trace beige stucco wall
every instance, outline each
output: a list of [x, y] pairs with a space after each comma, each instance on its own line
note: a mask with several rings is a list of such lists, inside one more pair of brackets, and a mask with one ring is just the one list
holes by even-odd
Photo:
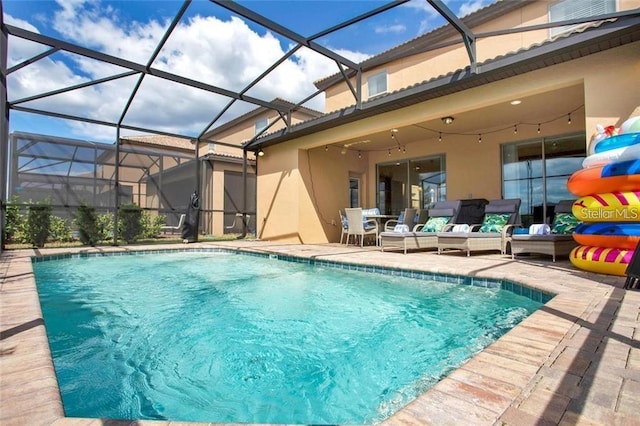
[[[456, 45], [400, 59], [383, 65], [363, 73], [362, 82], [363, 99], [367, 101], [367, 78], [382, 71], [386, 70], [388, 77], [388, 93], [464, 68], [469, 65], [469, 57], [461, 41]], [[539, 30], [477, 39], [476, 48], [477, 61], [480, 62], [539, 43], [549, 38], [550, 34], [548, 29]], [[532, 2], [528, 5], [489, 22], [472, 28], [473, 33], [479, 34], [492, 31], [524, 27], [541, 24], [548, 22], [548, 8], [552, 1], [545, 0]], [[326, 111], [331, 112], [355, 104], [355, 100], [346, 83], [340, 82], [326, 90]], [[634, 9], [640, 7], [640, 0], [624, 0], [619, 2], [618, 11]], [[460, 40], [459, 36], [448, 40]], [[354, 77], [352, 84], [357, 84]]]
[[[284, 240], [308, 243], [338, 241], [340, 233], [338, 209], [346, 207], [348, 202], [347, 184], [349, 172], [366, 167], [363, 208], [375, 204], [376, 163], [389, 161], [385, 152], [371, 152], [360, 160], [353, 151], [344, 156], [332, 149], [324, 151], [325, 145], [443, 116], [479, 109], [516, 98], [539, 93], [549, 93], [552, 103], [554, 90], [579, 85], [584, 87], [585, 113], [574, 114], [570, 129], [565, 118], [545, 125], [541, 134], [533, 127], [522, 127], [516, 138], [510, 130], [485, 136], [480, 144], [475, 136], [451, 136], [440, 144], [435, 137], [408, 144], [406, 156], [393, 151], [394, 158], [415, 158], [441, 153], [446, 155], [448, 199], [474, 197], [501, 198], [501, 170], [500, 147], [501, 143], [580, 132], [590, 134], [596, 123], [619, 123], [640, 104], [640, 95], [635, 88], [640, 69], [640, 42], [628, 45], [470, 90], [334, 128], [267, 148], [258, 163], [258, 225], [260, 238], [270, 240]], [[545, 110], [535, 112], [536, 117], [522, 117], [525, 122], [545, 121]], [[474, 134], [492, 131], [479, 127]]]
[[[221, 131], [214, 131], [207, 134], [207, 137], [217, 141], [223, 142], [236, 145], [240, 147], [242, 143], [249, 141], [255, 136], [255, 122], [266, 117], [269, 124], [274, 121], [279, 120], [266, 132], [271, 133], [280, 130], [286, 127], [286, 123], [280, 119], [280, 115], [275, 111], [271, 110], [266, 110], [263, 112], [252, 116], [228, 129]], [[242, 149], [230, 147], [214, 143], [213, 152], [238, 156], [242, 156]], [[293, 124], [308, 120], [313, 117], [299, 110], [293, 112], [291, 120]], [[211, 151], [209, 143], [203, 141], [199, 148], [199, 155], [203, 156]]]

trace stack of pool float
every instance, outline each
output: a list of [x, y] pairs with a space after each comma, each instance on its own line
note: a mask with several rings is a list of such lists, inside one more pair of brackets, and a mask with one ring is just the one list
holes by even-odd
[[574, 173], [567, 182], [568, 191], [580, 198], [573, 204], [572, 213], [583, 223], [577, 226], [573, 235], [579, 246], [571, 251], [570, 260], [575, 267], [592, 272], [623, 276], [640, 238], [640, 115], [628, 119], [618, 130], [612, 126], [604, 128], [599, 126], [589, 146], [589, 154], [583, 162], [583, 168]]

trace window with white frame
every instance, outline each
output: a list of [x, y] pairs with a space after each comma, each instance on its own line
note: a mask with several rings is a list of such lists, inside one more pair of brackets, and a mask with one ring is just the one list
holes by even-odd
[[[549, 6], [549, 23], [581, 18], [592, 17], [604, 14], [616, 12], [616, 0], [561, 0], [554, 3]], [[561, 33], [576, 27], [574, 26], [565, 26], [561, 27], [555, 27], [550, 29], [550, 36], [554, 36]]]
[[387, 92], [387, 73], [388, 72], [385, 71], [372, 75], [367, 78], [368, 96], [370, 98]]
[[265, 116], [265, 118], [261, 118], [255, 121], [255, 132], [256, 136], [258, 134], [268, 126], [268, 120]]

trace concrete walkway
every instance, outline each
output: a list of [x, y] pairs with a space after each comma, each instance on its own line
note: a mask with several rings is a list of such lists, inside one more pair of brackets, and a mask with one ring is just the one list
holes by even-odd
[[422, 424], [447, 425], [640, 425], [640, 292], [622, 290], [624, 278], [601, 275], [576, 270], [566, 260], [552, 263], [549, 258], [532, 256], [517, 258], [495, 254], [467, 256], [453, 252], [438, 255], [432, 252], [397, 253], [337, 244], [317, 245], [282, 244], [256, 241], [229, 242], [158, 246], [110, 247], [95, 249], [60, 249], [5, 251], [0, 259], [0, 425], [86, 425], [115, 424], [152, 425], [170, 423], [151, 421], [118, 422], [109, 420], [65, 418], [59, 394], [31, 266], [31, 256], [87, 251], [113, 251], [167, 248], [224, 247], [354, 263], [493, 278], [505, 278], [557, 295], [543, 307], [435, 386], [384, 422], [389, 425]]

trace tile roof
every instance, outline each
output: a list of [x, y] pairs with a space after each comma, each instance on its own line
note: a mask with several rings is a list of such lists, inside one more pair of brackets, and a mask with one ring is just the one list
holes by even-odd
[[[206, 132], [202, 139], [210, 138], [210, 135], [226, 130], [256, 115], [268, 110], [268, 108], [260, 106], [260, 107], [251, 110], [229, 121]], [[304, 106], [300, 106], [295, 110], [306, 114], [312, 117], [318, 117], [323, 115], [324, 113]], [[270, 102], [276, 105], [283, 106], [287, 108], [293, 108], [297, 105], [281, 98], [275, 98]]]
[[194, 144], [192, 143], [192, 139], [188, 139], [171, 136], [159, 135], [142, 135], [140, 136], [126, 136], [120, 138], [122, 144], [128, 142], [152, 146], [160, 146], [192, 151], [194, 150]]

